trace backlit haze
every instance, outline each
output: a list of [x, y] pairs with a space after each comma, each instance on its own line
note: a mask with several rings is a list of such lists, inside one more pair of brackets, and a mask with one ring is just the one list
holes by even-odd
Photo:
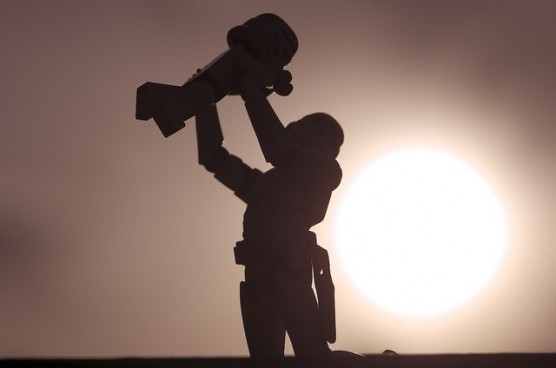
[[[210, 356], [247, 356], [237, 295], [244, 268], [234, 264], [232, 248], [241, 237], [243, 203], [197, 164], [194, 122], [168, 139], [164, 138], [154, 123], [134, 120], [136, 88], [147, 81], [179, 85], [226, 48], [226, 31], [261, 13], [274, 12], [289, 23], [299, 38], [299, 49], [287, 69], [293, 73], [294, 92], [288, 97], [273, 95], [269, 99], [284, 124], [314, 111], [327, 111], [343, 125], [346, 138], [338, 159], [345, 173], [341, 187], [333, 194], [326, 220], [315, 228], [321, 244], [329, 250], [336, 292], [338, 338], [332, 349], [376, 353], [388, 348], [401, 353], [556, 352], [556, 246], [555, 242], [556, 188], [556, 2], [546, 1], [158, 1], [5, 1], [0, 1], [0, 112], [0, 357]], [[441, 316], [417, 319], [397, 316], [370, 304], [351, 284], [338, 259], [335, 228], [338, 207], [351, 180], [374, 159], [390, 151], [412, 146], [429, 147], [453, 154], [479, 172], [497, 194], [505, 210], [509, 228], [509, 246], [497, 273], [475, 299]], [[227, 148], [255, 167], [267, 168], [239, 97], [229, 96], [218, 105]]]

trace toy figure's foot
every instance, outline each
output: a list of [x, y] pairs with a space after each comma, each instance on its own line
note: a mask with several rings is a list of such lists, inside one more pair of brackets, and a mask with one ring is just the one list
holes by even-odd
[[137, 89], [136, 103], [136, 118], [139, 120], [148, 120], [153, 118], [164, 136], [167, 137], [173, 134], [185, 126], [184, 121], [190, 118], [203, 109], [211, 106], [215, 101], [214, 91], [210, 84], [200, 81], [181, 86], [177, 86], [148, 82], [144, 84]]
[[330, 352], [334, 358], [343, 359], [359, 359], [364, 357], [364, 355], [357, 353], [348, 351], [338, 350], [334, 350]]
[[387, 349], [383, 351], [382, 355], [386, 355], [393, 356], [398, 355], [395, 351], [388, 349]]

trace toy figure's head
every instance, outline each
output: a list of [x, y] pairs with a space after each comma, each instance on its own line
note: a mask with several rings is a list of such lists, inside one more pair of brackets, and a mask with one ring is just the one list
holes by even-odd
[[287, 125], [286, 130], [288, 134], [299, 147], [311, 149], [328, 154], [334, 157], [338, 156], [340, 147], [343, 143], [344, 137], [342, 128], [334, 118], [325, 113], [313, 113]]
[[239, 26], [232, 28], [227, 35], [227, 41], [230, 48], [239, 43], [263, 65], [276, 72], [280, 71], [289, 63], [296, 52], [298, 47], [298, 41], [294, 32], [287, 23], [275, 14], [265, 13], [251, 19]]

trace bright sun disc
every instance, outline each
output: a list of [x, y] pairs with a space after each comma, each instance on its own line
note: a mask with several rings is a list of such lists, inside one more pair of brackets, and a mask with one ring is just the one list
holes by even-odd
[[358, 290], [374, 304], [393, 313], [413, 317], [430, 317], [456, 308], [477, 294], [491, 279], [502, 260], [507, 242], [507, 223], [503, 209], [495, 194], [477, 172], [456, 157], [431, 149], [408, 149], [392, 153], [377, 160], [361, 172], [348, 189], [339, 209], [336, 231], [340, 257], [347, 274]]

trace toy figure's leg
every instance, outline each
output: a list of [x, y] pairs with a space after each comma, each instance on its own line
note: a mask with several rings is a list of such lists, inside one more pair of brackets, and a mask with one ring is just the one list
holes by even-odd
[[148, 120], [153, 118], [165, 137], [168, 137], [185, 126], [184, 121], [190, 118], [198, 112], [211, 106], [215, 102], [215, 91], [213, 86], [209, 83], [202, 81], [198, 81], [180, 87], [157, 83], [148, 82], [144, 84], [137, 89], [136, 118], [140, 120]]
[[285, 329], [276, 309], [272, 305], [259, 300], [246, 282], [241, 282], [240, 287], [240, 294], [242, 317], [249, 351], [252, 358], [271, 358], [284, 356], [285, 338]]
[[274, 275], [274, 289], [277, 306], [291, 341], [296, 357], [314, 357], [329, 353], [330, 351], [323, 332], [319, 316], [318, 305], [310, 281], [303, 277], [298, 277], [297, 272], [284, 268], [279, 268]]

